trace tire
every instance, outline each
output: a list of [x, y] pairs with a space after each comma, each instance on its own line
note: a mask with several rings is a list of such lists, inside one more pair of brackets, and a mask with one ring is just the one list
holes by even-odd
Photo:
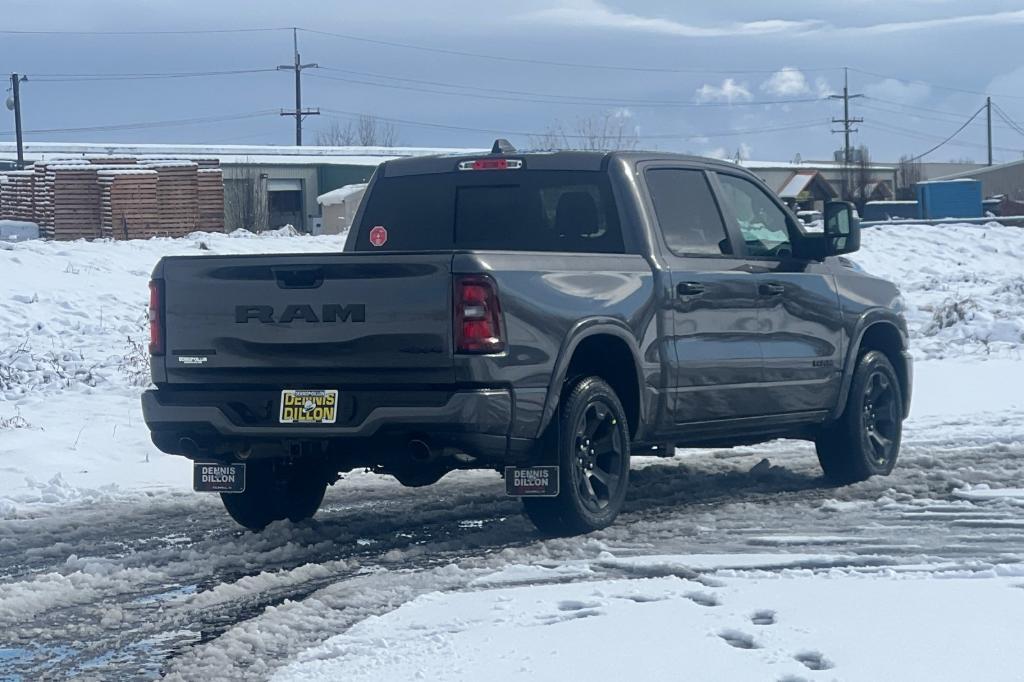
[[891, 473], [898, 457], [902, 433], [903, 407], [902, 391], [897, 374], [887, 357], [879, 351], [868, 351], [859, 358], [851, 384], [845, 410], [841, 417], [823, 430], [816, 440], [817, 456], [826, 477], [834, 483], [847, 484], [865, 480], [875, 475], [887, 475]]
[[583, 534], [606, 527], [612, 523], [622, 509], [628, 485], [630, 450], [629, 428], [623, 408], [613, 389], [599, 377], [589, 377], [579, 380], [565, 396], [561, 404], [550, 442], [557, 447], [560, 485], [559, 496], [552, 498], [523, 498], [524, 513], [543, 534], [551, 536], [566, 536]]
[[287, 519], [293, 522], [298, 522], [314, 516], [322, 501], [327, 485], [326, 479], [315, 471], [281, 462], [264, 461], [247, 463], [246, 488], [243, 493], [221, 494], [222, 501], [229, 515], [240, 525], [250, 530], [259, 532], [272, 522]]

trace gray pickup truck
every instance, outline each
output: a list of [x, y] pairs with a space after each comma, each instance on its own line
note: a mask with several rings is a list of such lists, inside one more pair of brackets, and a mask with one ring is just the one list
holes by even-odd
[[846, 202], [827, 204], [823, 232], [810, 233], [758, 178], [732, 163], [666, 153], [628, 152], [518, 153], [500, 140], [490, 154], [389, 160], [377, 169], [341, 252], [322, 254], [166, 257], [153, 270], [150, 313], [153, 389], [143, 394], [144, 415], [158, 449], [194, 460], [194, 489], [220, 493], [230, 515], [243, 526], [259, 530], [274, 520], [310, 518], [340, 473], [365, 467], [411, 486], [429, 485], [454, 469], [495, 469], [537, 527], [546, 534], [579, 534], [609, 525], [624, 506], [631, 456], [672, 455], [676, 446], [727, 446], [783, 438], [812, 440], [827, 478], [844, 484], [893, 470], [911, 394], [912, 370], [899, 290], [840, 256], [859, 247], [859, 229]]

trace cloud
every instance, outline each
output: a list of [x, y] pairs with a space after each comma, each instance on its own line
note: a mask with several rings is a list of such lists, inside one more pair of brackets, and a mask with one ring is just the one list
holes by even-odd
[[951, 27], [1004, 27], [1010, 24], [1024, 24], [1024, 9], [998, 12], [901, 21], [894, 21], [857, 26], [853, 25], [836, 26], [830, 22], [818, 19], [793, 20], [775, 19], [702, 25], [661, 17], [646, 16], [612, 9], [599, 0], [563, 0], [558, 6], [529, 12], [519, 17], [523, 20], [572, 26], [582, 26], [663, 34], [689, 38], [714, 38], [777, 35], [813, 35], [831, 38], [838, 35], [843, 37], [883, 35]]
[[720, 85], [715, 85], [706, 83], [696, 90], [695, 98], [698, 103], [713, 102], [723, 102], [748, 101], [752, 100], [752, 94], [745, 83], [739, 83], [731, 78], [725, 78]]
[[889, 78], [880, 81], [866, 85], [863, 89], [865, 94], [875, 99], [885, 100], [908, 104], [912, 104], [927, 99], [931, 92], [929, 84], [918, 82], [907, 82]]
[[791, 97], [808, 94], [812, 91], [805, 76], [798, 68], [784, 67], [774, 73], [760, 85], [760, 89], [767, 94], [782, 97]]
[[979, 26], [990, 26], [1003, 27], [1009, 24], [1015, 24], [1024, 23], [1024, 9], [984, 14], [965, 15], [948, 17], [883, 23], [865, 26], [844, 28], [843, 30], [862, 34], [876, 35], [950, 27]]
[[613, 10], [598, 0], [566, 0], [561, 6], [543, 9], [525, 14], [524, 19], [568, 25], [631, 30], [672, 35], [691, 38], [706, 38], [766, 35], [783, 33], [793, 35], [819, 27], [822, 22], [811, 20], [790, 20], [774, 19], [703, 26], [660, 17], [647, 17], [636, 14]]
[[836, 94], [836, 91], [831, 86], [826, 78], [818, 76], [815, 80], [815, 89], [818, 97], [823, 98]]

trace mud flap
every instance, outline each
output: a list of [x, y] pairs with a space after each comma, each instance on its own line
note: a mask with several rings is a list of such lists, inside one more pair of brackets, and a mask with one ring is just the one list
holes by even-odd
[[226, 493], [244, 493], [246, 486], [246, 465], [242, 463], [223, 464], [219, 463], [194, 463], [193, 488], [195, 492]]

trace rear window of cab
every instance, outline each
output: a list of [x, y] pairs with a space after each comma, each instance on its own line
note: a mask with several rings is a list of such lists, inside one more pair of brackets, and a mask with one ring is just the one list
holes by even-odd
[[492, 250], [597, 253], [624, 253], [622, 232], [607, 173], [600, 171], [523, 170], [459, 172], [377, 178], [367, 196], [361, 219], [349, 249], [356, 251]]

